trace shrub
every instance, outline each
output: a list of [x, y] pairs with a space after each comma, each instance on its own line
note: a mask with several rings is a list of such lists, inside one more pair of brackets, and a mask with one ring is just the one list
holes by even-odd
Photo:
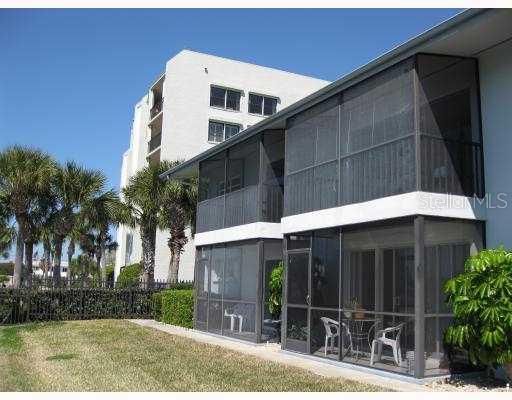
[[171, 289], [182, 290], [192, 290], [194, 287], [194, 283], [192, 282], [178, 282], [171, 285]]
[[8, 289], [0, 291], [0, 323], [15, 323], [33, 321], [68, 320], [110, 318], [132, 318], [139, 317], [149, 318], [152, 314], [152, 291], [136, 289], [123, 290], [92, 288], [65, 288], [67, 289], [43, 290], [21, 289]]
[[267, 301], [269, 311], [273, 317], [277, 319], [281, 313], [282, 301], [282, 289], [283, 281], [284, 267], [283, 262], [280, 262], [274, 266], [271, 272], [269, 283], [269, 293]]
[[108, 282], [113, 282], [114, 280], [114, 273], [115, 275], [114, 269], [115, 269], [114, 265], [110, 264], [105, 267], [105, 271], [106, 279]]
[[193, 290], [188, 289], [184, 290], [172, 289], [161, 292], [161, 320], [166, 323], [189, 328], [193, 328], [193, 319], [194, 303]]
[[116, 284], [116, 288], [125, 288], [130, 287], [137, 286], [139, 282], [143, 271], [141, 265], [138, 263], [134, 264], [128, 265], [122, 268], [118, 277]]
[[14, 272], [14, 263], [9, 261], [10, 262], [0, 262], [0, 275], [5, 275], [12, 276]]
[[154, 319], [158, 321], [162, 321], [162, 296], [163, 292], [157, 292], [153, 294], [152, 299], [153, 305]]
[[457, 348], [466, 349], [473, 364], [481, 363], [488, 366], [500, 364], [512, 363], [512, 253], [502, 248], [484, 250], [466, 260], [464, 272], [446, 282], [445, 291], [448, 295], [448, 303], [452, 306], [454, 314], [454, 324], [445, 331], [445, 342]]

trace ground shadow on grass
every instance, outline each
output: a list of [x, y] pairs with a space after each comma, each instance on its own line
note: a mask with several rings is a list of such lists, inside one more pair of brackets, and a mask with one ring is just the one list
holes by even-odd
[[[14, 325], [9, 325], [0, 327], [0, 349], [8, 353], [16, 353], [20, 351], [22, 347], [22, 340], [20, 334], [22, 332], [32, 332], [37, 330], [43, 328], [50, 323], [33, 323]], [[63, 321], [51, 322], [54, 327], [57, 324], [63, 325]]]

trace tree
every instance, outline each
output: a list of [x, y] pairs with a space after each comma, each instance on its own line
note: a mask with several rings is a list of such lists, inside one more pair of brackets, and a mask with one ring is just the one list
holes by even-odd
[[[169, 230], [169, 237], [167, 242], [170, 252], [170, 259], [168, 275], [169, 282], [174, 283], [178, 282], [179, 266], [181, 255], [188, 240], [186, 233], [187, 226], [190, 226], [192, 235], [194, 234], [195, 228], [195, 220], [197, 200], [197, 178], [186, 180], [172, 180], [167, 183], [164, 190], [164, 194], [162, 198], [162, 207], [160, 215], [159, 228]], [[174, 165], [180, 164], [177, 161]]]
[[487, 366], [504, 365], [512, 380], [512, 253], [502, 248], [484, 250], [469, 258], [465, 264], [465, 269], [463, 273], [445, 282], [445, 291], [448, 295], [448, 303], [452, 306], [454, 314], [454, 324], [445, 331], [445, 342], [455, 347], [467, 350], [471, 361], [476, 364], [480, 363]]
[[69, 265], [68, 269], [70, 272], [70, 277], [74, 279], [79, 279], [81, 284], [89, 285], [95, 277], [97, 277], [99, 274], [96, 263], [86, 254], [81, 254], [77, 257], [72, 259]]
[[15, 267], [13, 281], [14, 287], [20, 287], [21, 281], [24, 247], [24, 238], [30, 235], [30, 215], [36, 205], [36, 200], [39, 193], [47, 189], [55, 173], [56, 164], [52, 157], [41, 150], [18, 146], [12, 146], [0, 153], [0, 196], [14, 216], [17, 227]]
[[101, 272], [101, 279], [106, 281], [106, 251], [117, 248], [117, 243], [113, 241], [109, 233], [110, 226], [117, 226], [119, 221], [119, 210], [122, 206], [121, 202], [117, 194], [112, 190], [105, 192], [85, 203], [83, 208], [82, 215], [83, 222], [87, 229], [94, 237], [90, 242], [94, 249], [94, 253], [98, 267]]
[[29, 228], [24, 236], [25, 254], [25, 267], [24, 276], [27, 286], [30, 286], [32, 282], [33, 270], [33, 254], [34, 246], [43, 238], [43, 234], [46, 234], [46, 227], [50, 226], [55, 210], [55, 199], [51, 192], [50, 185], [44, 189], [38, 192], [35, 198], [33, 207], [28, 214], [27, 223]]
[[154, 279], [155, 251], [156, 233], [161, 211], [166, 182], [159, 177], [175, 164], [166, 161], [155, 164], [151, 164], [139, 171], [133, 176], [130, 179], [127, 186], [123, 188], [122, 192], [123, 198], [123, 204], [120, 208], [118, 214], [118, 220], [124, 224], [133, 227], [139, 227], [142, 244], [142, 257], [143, 279], [145, 283], [152, 283]]
[[4, 201], [0, 197], [0, 257], [7, 258], [9, 255], [9, 250], [15, 239], [16, 235], [16, 231], [14, 227], [10, 225], [11, 216], [7, 207]]
[[106, 179], [102, 172], [95, 170], [90, 170], [82, 167], [71, 161], [59, 168], [54, 178], [52, 188], [57, 200], [57, 211], [53, 220], [53, 238], [54, 254], [53, 277], [55, 283], [59, 283], [60, 279], [61, 260], [63, 243], [73, 231], [79, 217], [81, 207], [103, 191]]
[[43, 248], [43, 254], [42, 259], [40, 263], [40, 267], [42, 270], [44, 279], [46, 279], [50, 270], [52, 266], [52, 256], [53, 252], [52, 245], [52, 223], [50, 218], [47, 224], [42, 227], [40, 235], [40, 240], [42, 244]]

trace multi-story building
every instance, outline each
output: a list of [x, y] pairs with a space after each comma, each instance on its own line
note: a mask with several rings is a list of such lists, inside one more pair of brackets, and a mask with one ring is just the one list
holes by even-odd
[[[465, 258], [485, 247], [512, 246], [512, 162], [508, 151], [512, 146], [512, 10], [468, 10], [431, 29], [223, 143], [204, 152], [162, 176], [167, 178], [199, 173], [200, 191], [197, 215], [195, 328], [199, 330], [259, 342], [280, 335], [283, 349], [349, 363], [352, 368], [377, 368], [382, 373], [397, 373], [420, 378], [448, 373], [464, 365], [464, 353], [447, 354], [443, 345], [443, 331], [453, 318], [442, 289], [444, 281], [462, 271]], [[266, 305], [268, 277], [282, 259], [284, 266], [283, 308], [280, 317], [270, 315]]]
[[[165, 72], [151, 86], [148, 92], [135, 106], [130, 146], [123, 156], [120, 187], [124, 187], [135, 173], [149, 163], [164, 160], [186, 160], [233, 136], [307, 95], [326, 85], [327, 81], [256, 65], [187, 50], [183, 50], [167, 62]], [[116, 257], [116, 275], [122, 266], [141, 260], [141, 244], [138, 230], [121, 226], [118, 230], [117, 239], [119, 246]], [[168, 233], [159, 231], [157, 237], [155, 279], [167, 279], [170, 254], [167, 245]], [[189, 240], [181, 259], [179, 276], [181, 280], [193, 280], [194, 252], [193, 241]]]

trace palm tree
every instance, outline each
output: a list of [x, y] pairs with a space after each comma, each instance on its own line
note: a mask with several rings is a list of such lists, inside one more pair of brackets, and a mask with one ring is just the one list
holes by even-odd
[[102, 281], [106, 280], [106, 251], [111, 250], [117, 247], [117, 243], [113, 241], [109, 233], [110, 227], [118, 225], [119, 219], [119, 211], [122, 206], [121, 202], [115, 191], [111, 190], [101, 194], [87, 202], [84, 206], [82, 212], [83, 222], [89, 231], [94, 237], [93, 241], [94, 251], [98, 268], [101, 272]]
[[19, 287], [21, 283], [24, 247], [24, 238], [30, 235], [30, 224], [29, 217], [36, 203], [36, 199], [39, 193], [47, 188], [55, 172], [56, 164], [52, 157], [41, 150], [18, 146], [12, 146], [0, 153], [0, 195], [4, 200], [7, 207], [13, 214], [17, 223], [16, 252], [13, 285]]
[[166, 161], [162, 161], [156, 164], [151, 164], [139, 171], [130, 179], [128, 185], [122, 189], [123, 201], [123, 205], [120, 209], [118, 214], [120, 222], [133, 228], [139, 227], [142, 244], [142, 256], [143, 278], [144, 282], [151, 284], [154, 278], [155, 250], [156, 234], [165, 188], [167, 184], [164, 180], [160, 179], [160, 175], [176, 164]]
[[40, 266], [43, 272], [43, 277], [45, 281], [48, 276], [48, 272], [49, 272], [52, 266], [52, 256], [53, 252], [52, 245], [52, 223], [50, 218], [48, 223], [42, 227], [40, 234], [40, 240], [42, 244], [43, 248], [43, 254]]
[[190, 225], [192, 236], [194, 235], [197, 198], [197, 178], [186, 180], [175, 180], [169, 181], [165, 188], [160, 216], [159, 228], [169, 230], [169, 237], [167, 242], [170, 252], [170, 259], [168, 275], [169, 282], [174, 283], [178, 281], [179, 266], [181, 255], [188, 240], [186, 233], [186, 227]]
[[5, 199], [0, 198], [0, 257], [7, 258], [9, 255], [9, 250], [15, 239], [16, 235], [16, 230], [11, 224], [12, 214], [11, 216], [8, 208], [4, 200]]
[[72, 232], [78, 220], [81, 207], [93, 198], [101, 193], [104, 187], [106, 179], [101, 171], [85, 169], [74, 162], [70, 161], [58, 169], [52, 187], [57, 200], [57, 211], [53, 220], [53, 240], [54, 252], [53, 275], [54, 282], [58, 284], [60, 280], [60, 275], [62, 251], [63, 244]]
[[34, 207], [29, 211], [27, 219], [27, 223], [29, 227], [24, 237], [25, 253], [25, 269], [24, 274], [27, 285], [30, 286], [32, 281], [33, 269], [33, 254], [34, 246], [41, 240], [46, 227], [50, 225], [55, 211], [55, 199], [53, 196], [49, 187], [37, 193], [34, 203]]

